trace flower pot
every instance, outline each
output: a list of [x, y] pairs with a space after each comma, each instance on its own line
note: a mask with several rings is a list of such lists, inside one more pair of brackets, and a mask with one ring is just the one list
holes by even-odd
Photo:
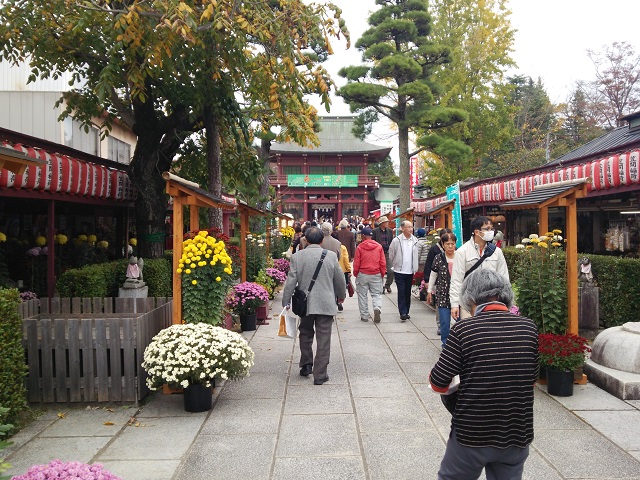
[[256, 330], [256, 326], [257, 314], [255, 313], [250, 314], [240, 315], [241, 329], [243, 331], [252, 331]]
[[259, 321], [263, 321], [267, 319], [268, 318], [269, 302], [265, 302], [265, 303], [256, 309], [257, 320]]
[[205, 386], [201, 384], [192, 384], [184, 389], [183, 395], [185, 411], [194, 413], [207, 411], [212, 408], [212, 386]]
[[567, 397], [565, 396], [572, 396], [573, 394], [574, 375], [572, 371], [564, 371], [547, 368], [546, 374], [547, 376], [547, 390], [550, 395]]

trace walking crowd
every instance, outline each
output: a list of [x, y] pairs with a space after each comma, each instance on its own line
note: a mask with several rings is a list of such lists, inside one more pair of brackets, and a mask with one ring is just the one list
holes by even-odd
[[[427, 304], [434, 304], [442, 346], [441, 356], [431, 372], [426, 372], [433, 390], [441, 394], [443, 403], [452, 415], [451, 433], [438, 475], [439, 479], [476, 479], [485, 470], [487, 479], [517, 479], [521, 476], [533, 437], [533, 386], [538, 374], [538, 345], [537, 328], [532, 320], [509, 313], [513, 298], [507, 265], [501, 250], [493, 242], [495, 234], [490, 218], [478, 216], [470, 224], [471, 238], [457, 249], [458, 237], [449, 229], [440, 230], [433, 245], [428, 240], [422, 227], [415, 234], [412, 221], [403, 220], [393, 229], [387, 216], [380, 216], [373, 226], [359, 218], [344, 218], [335, 227], [330, 221], [297, 223], [291, 246], [291, 266], [283, 293], [283, 307], [289, 308], [293, 300], [305, 299], [306, 308], [299, 321], [300, 376], [313, 376], [315, 386], [328, 382], [332, 324], [347, 295], [357, 294], [359, 315], [362, 322], [394, 321], [392, 315], [382, 311], [382, 295], [391, 293], [395, 282], [399, 323], [411, 319], [412, 286], [415, 278], [424, 278]], [[316, 342], [315, 357], [312, 350], [314, 338]]]

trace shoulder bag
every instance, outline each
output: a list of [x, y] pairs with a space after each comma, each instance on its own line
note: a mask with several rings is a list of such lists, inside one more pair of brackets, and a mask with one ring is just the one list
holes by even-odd
[[293, 294], [291, 307], [292, 307], [293, 312], [301, 318], [307, 316], [307, 304], [308, 296], [314, 285], [328, 250], [324, 249], [314, 273], [310, 284], [306, 292], [296, 287]]

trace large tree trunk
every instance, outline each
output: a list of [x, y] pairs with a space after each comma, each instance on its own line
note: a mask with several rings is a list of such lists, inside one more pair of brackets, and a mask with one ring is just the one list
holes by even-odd
[[138, 193], [135, 206], [136, 231], [139, 255], [144, 258], [160, 258], [164, 252], [165, 230], [165, 220], [168, 198], [165, 192], [165, 182], [162, 178], [162, 173], [169, 170], [171, 159], [175, 154], [175, 150], [171, 153], [162, 148], [162, 142], [156, 133], [138, 135], [138, 141], [132, 162], [129, 169], [129, 176]]
[[259, 153], [262, 166], [264, 171], [261, 184], [259, 189], [260, 201], [258, 205], [259, 209], [264, 209], [269, 201], [269, 185], [270, 163], [270, 155], [271, 141], [262, 137], [260, 147], [260, 153]]
[[[208, 180], [209, 192], [220, 199], [222, 190], [221, 155], [220, 128], [212, 107], [208, 104], [204, 110], [204, 121], [207, 149]], [[222, 230], [222, 223], [223, 218], [221, 209], [217, 208], [210, 208], [208, 212], [209, 225]]]

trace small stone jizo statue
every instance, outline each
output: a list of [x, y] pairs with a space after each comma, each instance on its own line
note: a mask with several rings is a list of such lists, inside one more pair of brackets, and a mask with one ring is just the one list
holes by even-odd
[[127, 279], [124, 283], [122, 288], [140, 288], [146, 285], [143, 279], [143, 272], [144, 262], [142, 258], [138, 258], [132, 255], [129, 259], [129, 263], [127, 268], [126, 275]]

